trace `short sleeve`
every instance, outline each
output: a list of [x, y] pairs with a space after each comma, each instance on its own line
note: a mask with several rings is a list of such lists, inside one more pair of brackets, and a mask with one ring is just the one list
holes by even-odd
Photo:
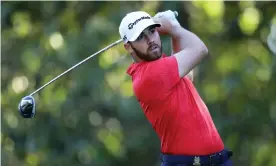
[[146, 101], [155, 100], [161, 100], [163, 99], [171, 92], [172, 88], [176, 86], [181, 79], [179, 75], [178, 66], [176, 59], [174, 56], [168, 56], [170, 57], [165, 57], [158, 60], [147, 63], [144, 67], [143, 73], [141, 76], [143, 81], [142, 82], [141, 87], [143, 90], [141, 94], [142, 99]]

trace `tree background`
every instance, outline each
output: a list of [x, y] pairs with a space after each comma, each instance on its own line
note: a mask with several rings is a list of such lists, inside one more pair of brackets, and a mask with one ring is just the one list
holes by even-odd
[[[121, 19], [128, 11], [143, 10], [153, 15], [159, 11], [170, 10], [176, 10], [179, 14], [179, 22], [186, 28], [197, 34], [208, 46], [211, 56], [196, 68], [195, 85], [208, 107], [215, 123], [227, 147], [234, 151], [233, 162], [238, 166], [276, 166], [276, 93], [275, 57], [267, 47], [266, 38], [270, 31], [270, 26], [276, 18], [276, 2], [238, 1], [234, 2], [212, 1], [180, 1], [176, 2], [150, 1], [133, 2], [121, 1], [85, 1], [21, 2], [1, 1], [1, 140], [1, 161], [3, 166], [57, 166], [61, 165], [76, 166], [88, 165], [103, 166], [125, 165], [138, 166], [160, 166], [159, 153], [160, 143], [157, 136], [143, 114], [132, 92], [131, 79], [125, 72], [128, 66], [132, 61], [121, 44], [95, 57], [49, 86], [34, 96], [37, 104], [37, 113], [35, 119], [25, 119], [20, 116], [17, 109], [18, 104], [22, 97], [27, 95], [73, 65], [108, 45], [119, 39], [118, 27]], [[170, 54], [170, 39], [164, 35], [163, 40], [164, 53]]]

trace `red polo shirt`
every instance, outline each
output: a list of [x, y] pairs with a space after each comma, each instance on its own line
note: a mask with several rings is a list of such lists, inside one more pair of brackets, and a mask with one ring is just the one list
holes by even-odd
[[158, 60], [148, 62], [132, 63], [126, 72], [132, 77], [134, 93], [142, 108], [145, 115], [153, 127], [160, 139], [161, 143], [161, 152], [166, 154], [203, 155], [221, 151], [224, 147], [224, 145], [210, 115], [208, 109], [202, 100], [193, 84], [187, 77], [181, 78], [179, 77], [178, 66], [175, 56], [166, 57], [164, 54], [163, 57]]

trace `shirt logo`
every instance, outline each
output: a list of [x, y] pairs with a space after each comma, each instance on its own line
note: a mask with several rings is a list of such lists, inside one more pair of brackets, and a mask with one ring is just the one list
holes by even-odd
[[144, 16], [136, 20], [132, 23], [131, 22], [128, 26], [128, 29], [132, 29], [136, 24], [142, 20], [147, 19], [152, 19], [148, 16]]

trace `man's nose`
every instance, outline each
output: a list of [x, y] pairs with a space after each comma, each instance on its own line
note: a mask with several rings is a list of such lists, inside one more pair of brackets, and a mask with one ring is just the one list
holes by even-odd
[[146, 40], [148, 44], [152, 43], [153, 41], [153, 40], [152, 36], [151, 36], [147, 34], [148, 35], [145, 35]]

